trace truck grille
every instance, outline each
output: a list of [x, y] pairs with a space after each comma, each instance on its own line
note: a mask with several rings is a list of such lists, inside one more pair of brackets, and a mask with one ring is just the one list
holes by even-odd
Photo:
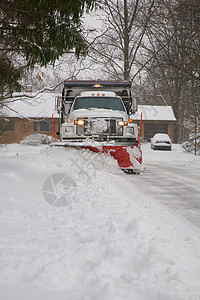
[[82, 126], [77, 126], [77, 134], [80, 135], [89, 136], [96, 135], [122, 136], [123, 134], [123, 130], [122, 126], [119, 126], [117, 125], [118, 121], [122, 121], [122, 119], [121, 118], [115, 119], [117, 118], [84, 118], [80, 120], [84, 120], [84, 125]]

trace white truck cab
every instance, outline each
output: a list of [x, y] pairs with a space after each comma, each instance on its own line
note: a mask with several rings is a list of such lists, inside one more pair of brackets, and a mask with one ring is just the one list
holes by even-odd
[[[64, 89], [62, 102], [58, 104], [61, 113], [60, 136], [61, 141], [83, 141], [87, 139], [91, 139], [97, 141], [114, 141], [120, 144], [131, 145], [137, 142], [138, 134], [138, 127], [130, 117], [131, 108], [130, 83], [118, 82], [105, 82], [108, 84], [91, 84], [94, 82], [80, 82], [80, 87], [77, 81], [74, 82], [75, 88], [72, 81], [66, 83], [67, 88]], [[130, 108], [127, 112], [127, 102]], [[123, 99], [118, 93], [123, 95]]]

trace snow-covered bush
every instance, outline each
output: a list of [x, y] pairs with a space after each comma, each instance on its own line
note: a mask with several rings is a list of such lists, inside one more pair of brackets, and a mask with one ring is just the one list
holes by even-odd
[[31, 134], [26, 137], [20, 142], [21, 144], [34, 145], [36, 146], [42, 144], [50, 144], [52, 140], [52, 137], [44, 134], [40, 134], [38, 133], [36, 134]]
[[194, 135], [190, 136], [189, 140], [185, 142], [182, 144], [182, 148], [186, 150], [186, 151], [191, 153], [195, 153], [195, 138], [196, 140], [196, 154], [199, 155], [200, 155], [200, 133], [197, 133], [197, 135]]

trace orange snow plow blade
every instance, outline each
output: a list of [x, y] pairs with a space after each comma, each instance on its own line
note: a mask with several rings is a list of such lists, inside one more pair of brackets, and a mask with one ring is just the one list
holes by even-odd
[[60, 146], [78, 148], [87, 149], [93, 152], [100, 153], [108, 153], [116, 160], [117, 160], [119, 167], [128, 173], [139, 173], [143, 171], [142, 160], [142, 153], [141, 149], [140, 144], [136, 143], [135, 145], [131, 146], [100, 145], [86, 145], [84, 142], [81, 146], [81, 143], [74, 143], [68, 142], [70, 143], [57, 142], [59, 143], [54, 143], [51, 145]]

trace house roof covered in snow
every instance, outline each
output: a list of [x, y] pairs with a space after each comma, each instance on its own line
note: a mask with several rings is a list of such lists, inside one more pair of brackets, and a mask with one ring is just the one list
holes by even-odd
[[[4, 109], [4, 114], [8, 117], [31, 118], [51, 118], [53, 113], [55, 118], [58, 118], [58, 114], [55, 108], [55, 97], [60, 95], [53, 93], [42, 93], [37, 95], [29, 94], [25, 97], [19, 97], [17, 101], [12, 102], [8, 102], [7, 108]], [[140, 120], [141, 112], [143, 112], [143, 120], [154, 121], [176, 121], [173, 111], [171, 106], [158, 106], [138, 105], [138, 111], [131, 117], [135, 120]]]
[[10, 100], [14, 102], [8, 102], [8, 103], [4, 109], [4, 114], [8, 117], [30, 118], [52, 118], [52, 112], [57, 119], [58, 115], [58, 114], [55, 108], [55, 97], [59, 95], [57, 95], [53, 93], [41, 93], [34, 97], [34, 94], [29, 94], [28, 93], [26, 97], [20, 97], [20, 94], [17, 101], [15, 101], [16, 97]]
[[141, 112], [143, 113], [142, 118], [142, 120], [147, 121], [176, 121], [173, 110], [171, 106], [156, 106], [142, 105], [138, 105], [138, 110], [133, 116], [132, 114], [132, 119], [136, 120], [140, 120], [141, 116]]

